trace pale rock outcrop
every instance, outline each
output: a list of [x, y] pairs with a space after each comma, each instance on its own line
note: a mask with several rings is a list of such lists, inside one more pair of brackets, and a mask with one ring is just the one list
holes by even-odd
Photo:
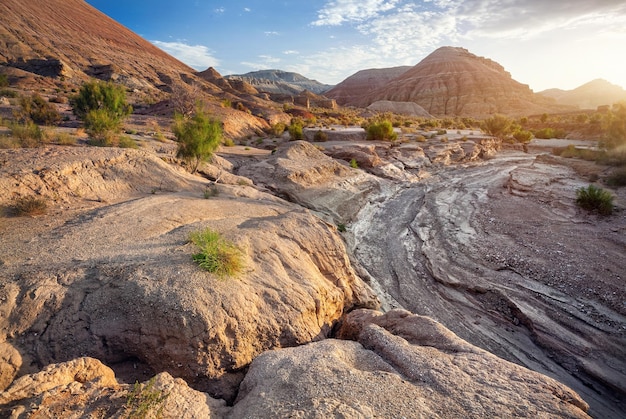
[[337, 335], [356, 341], [327, 340], [300, 347], [266, 352], [254, 360], [244, 381], [230, 417], [319, 417], [374, 418], [420, 417], [437, 418], [462, 417], [472, 418], [495, 417], [556, 417], [587, 418], [587, 405], [574, 391], [552, 379], [501, 359], [462, 340], [440, 324], [429, 318], [415, 315], [403, 310], [395, 310], [386, 314], [365, 310], [358, 310], [346, 315]]
[[386, 112], [390, 112], [398, 114], [428, 118], [432, 118], [432, 115], [427, 112], [423, 107], [414, 102], [401, 102], [384, 100], [380, 100], [373, 103], [367, 107], [367, 109], [383, 113]]
[[241, 167], [237, 174], [251, 178], [254, 182], [292, 201], [330, 216], [336, 221], [347, 221], [353, 218], [361, 207], [360, 203], [367, 199], [381, 189], [380, 181], [372, 176], [344, 165], [332, 158], [327, 156], [313, 145], [303, 141], [297, 141], [288, 143], [279, 147], [276, 152], [265, 161]]

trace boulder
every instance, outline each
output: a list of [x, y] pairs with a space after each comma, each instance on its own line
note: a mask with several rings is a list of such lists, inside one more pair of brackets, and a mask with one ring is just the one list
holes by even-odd
[[243, 383], [230, 416], [251, 418], [274, 417], [302, 417], [387, 418], [410, 417], [446, 418], [453, 417], [479, 418], [490, 417], [556, 417], [587, 418], [587, 404], [572, 390], [552, 379], [501, 359], [464, 341], [430, 318], [415, 315], [403, 310], [394, 310], [385, 314], [368, 310], [357, 310], [344, 317], [337, 336], [357, 340], [353, 341], [331, 339], [299, 347], [266, 352], [254, 360]]

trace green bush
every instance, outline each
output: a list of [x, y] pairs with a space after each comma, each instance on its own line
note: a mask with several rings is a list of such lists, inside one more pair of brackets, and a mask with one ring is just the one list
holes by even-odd
[[503, 115], [497, 114], [493, 116], [484, 120], [481, 125], [481, 129], [487, 134], [500, 139], [504, 139], [512, 130], [513, 120]]
[[177, 157], [185, 159], [191, 167], [192, 174], [196, 172], [200, 163], [209, 160], [212, 156], [214, 151], [219, 147], [222, 137], [222, 127], [220, 122], [212, 119], [201, 109], [197, 109], [195, 114], [188, 120], [178, 113], [175, 117], [175, 122], [173, 127], [173, 131], [178, 143]]
[[280, 122], [278, 122], [271, 126], [270, 131], [271, 134], [278, 137], [282, 135], [283, 133], [287, 128], [285, 124]]
[[350, 163], [350, 167], [355, 169], [359, 167], [357, 162], [355, 158], [351, 159]]
[[512, 135], [516, 142], [525, 144], [530, 142], [532, 140], [533, 136], [532, 132], [525, 130], [516, 130]]
[[4, 74], [0, 74], [0, 88], [3, 88], [9, 86], [9, 84], [8, 75]]
[[162, 417], [164, 404], [170, 393], [154, 389], [154, 385], [156, 380], [156, 375], [145, 384], [135, 383], [132, 390], [128, 392], [125, 406], [126, 412], [125, 418], [130, 419], [144, 419], [150, 417], [158, 418]]
[[581, 188], [576, 191], [577, 195], [576, 204], [587, 211], [597, 212], [603, 215], [610, 215], [613, 210], [613, 197], [608, 191], [590, 184], [587, 188]]
[[13, 98], [15, 98], [19, 97], [19, 93], [17, 91], [7, 88], [0, 88], [0, 97]]
[[70, 101], [74, 114], [80, 119], [84, 121], [87, 132], [92, 136], [99, 138], [105, 137], [111, 133], [118, 132], [124, 119], [132, 112], [132, 108], [126, 101], [126, 92], [123, 87], [110, 82], [92, 81], [83, 85], [77, 95], [71, 98]]
[[190, 241], [194, 244], [199, 247], [200, 251], [192, 255], [193, 260], [203, 269], [215, 274], [220, 277], [232, 276], [240, 272], [243, 268], [243, 255], [240, 249], [232, 243], [223, 238], [218, 232], [208, 228], [200, 231], [190, 233]]
[[606, 118], [607, 119], [606, 126], [606, 133], [601, 144], [604, 147], [608, 149], [614, 149], [626, 145], [626, 100], [613, 105], [609, 113]]
[[324, 132], [325, 131], [319, 130], [315, 133], [314, 140], [316, 142], [324, 142], [328, 141], [328, 135]]
[[21, 97], [19, 102], [20, 108], [15, 114], [17, 119], [23, 121], [32, 121], [38, 124], [49, 125], [57, 124], [61, 120], [61, 116], [55, 107], [38, 94], [35, 93], [31, 96], [25, 96]]
[[366, 129], [367, 137], [368, 140], [383, 141], [393, 141], [397, 140], [397, 133], [394, 131], [392, 123], [388, 120], [381, 120], [383, 121], [374, 122], [368, 125]]
[[293, 120], [291, 124], [288, 128], [291, 140], [303, 140], [304, 138], [303, 129], [303, 125], [301, 121], [299, 120]]
[[9, 128], [11, 131], [11, 136], [18, 141], [21, 147], [28, 148], [32, 148], [37, 147], [43, 144], [45, 137], [44, 131], [36, 124], [31, 121], [23, 123], [14, 122], [9, 124]]

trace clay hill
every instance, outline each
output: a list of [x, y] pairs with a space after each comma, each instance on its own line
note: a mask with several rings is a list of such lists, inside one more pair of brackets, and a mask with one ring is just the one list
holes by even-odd
[[248, 83], [256, 88], [258, 91], [273, 94], [281, 94], [296, 95], [305, 90], [318, 94], [322, 93], [330, 89], [333, 86], [317, 82], [319, 81], [309, 79], [297, 73], [273, 69], [274, 70], [264, 70], [251, 72], [241, 75], [229, 75], [224, 78], [230, 81], [240, 81]]
[[621, 101], [626, 100], [626, 90], [619, 86], [602, 79], [596, 79], [572, 90], [550, 89], [540, 92], [539, 94], [556, 100], [558, 104], [577, 106], [583, 109], [595, 109], [599, 106], [608, 105]]
[[401, 75], [410, 69], [410, 65], [390, 68], [380, 69], [369, 69], [359, 71], [325, 93], [326, 96], [335, 99], [339, 105], [350, 105], [359, 102], [373, 91], [384, 86], [390, 81]]
[[487, 58], [477, 56], [462, 48], [454, 47], [442, 47], [432, 53], [415, 66], [382, 86], [366, 94], [360, 94], [358, 84], [353, 88], [348, 87], [342, 83], [326, 94], [341, 103], [361, 107], [366, 107], [377, 101], [384, 100], [396, 102], [415, 102], [431, 114], [437, 116], [461, 116], [484, 117], [497, 113], [519, 115], [555, 111], [557, 107], [550, 99], [535, 94], [528, 86], [515, 81], [501, 65]]
[[105, 79], [113, 79], [132, 88], [147, 89], [171, 84], [173, 79], [190, 78], [195, 71], [81, 0], [54, 0], [43, 2], [26, 2], [18, 0], [3, 0], [0, 4], [0, 63], [42, 76], [53, 77], [62, 76], [66, 79], [94, 77]]

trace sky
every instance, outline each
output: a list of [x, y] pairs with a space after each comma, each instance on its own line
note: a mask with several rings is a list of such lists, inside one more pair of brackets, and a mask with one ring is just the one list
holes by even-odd
[[413, 66], [441, 46], [462, 47], [477, 55], [489, 58], [499, 63], [518, 81], [528, 85], [536, 92], [551, 88], [572, 89], [600, 77], [626, 89], [626, 0], [620, 0], [372, 0], [193, 0], [86, 0], [90, 4], [154, 44], [197, 70], [213, 67], [223, 75], [240, 74], [263, 69], [276, 69], [295, 72], [327, 84], [336, 84], [360, 70], [408, 65]]

